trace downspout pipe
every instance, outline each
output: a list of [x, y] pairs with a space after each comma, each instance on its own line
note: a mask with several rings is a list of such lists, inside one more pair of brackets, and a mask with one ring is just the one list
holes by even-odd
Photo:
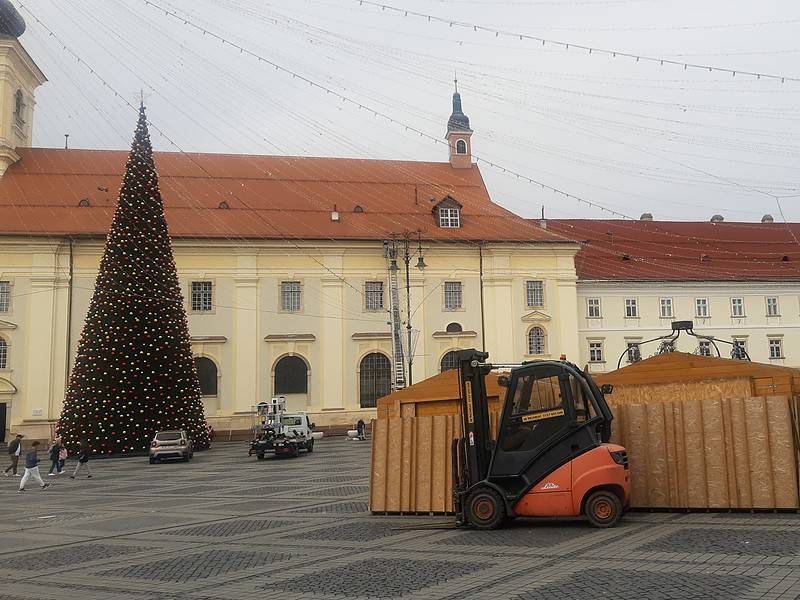
[[478, 246], [479, 254], [479, 276], [480, 298], [481, 329], [481, 335], [482, 351], [486, 352], [486, 338], [485, 317], [484, 294], [484, 281], [483, 258], [483, 242], [479, 242]]

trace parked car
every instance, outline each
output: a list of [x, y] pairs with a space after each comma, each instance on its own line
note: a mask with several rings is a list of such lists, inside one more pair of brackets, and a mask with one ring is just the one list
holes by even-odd
[[193, 446], [192, 441], [185, 430], [170, 430], [157, 432], [151, 442], [149, 453], [150, 464], [166, 459], [181, 459], [187, 463], [193, 456]]

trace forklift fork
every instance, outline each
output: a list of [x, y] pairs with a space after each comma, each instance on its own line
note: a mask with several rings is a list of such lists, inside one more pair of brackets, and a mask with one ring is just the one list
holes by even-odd
[[469, 487], [469, 479], [468, 464], [466, 454], [466, 438], [457, 438], [452, 440], [451, 449], [451, 453], [453, 484], [453, 503], [456, 516], [456, 525], [461, 526], [468, 525], [464, 512], [464, 498]]

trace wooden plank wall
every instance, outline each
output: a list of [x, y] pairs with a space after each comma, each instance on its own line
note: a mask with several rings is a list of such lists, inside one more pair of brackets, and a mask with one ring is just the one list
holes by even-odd
[[[452, 494], [453, 486], [451, 462], [451, 441], [461, 436], [461, 415], [435, 415], [414, 417], [373, 420], [370, 495], [370, 511], [380, 513], [438, 513], [453, 512]], [[491, 433], [496, 440], [499, 412], [489, 413]]]
[[798, 507], [797, 400], [784, 396], [696, 399], [648, 404], [624, 404], [614, 409], [622, 422], [616, 437], [628, 450], [631, 468], [632, 506], [667, 508], [751, 508], [766, 509]]

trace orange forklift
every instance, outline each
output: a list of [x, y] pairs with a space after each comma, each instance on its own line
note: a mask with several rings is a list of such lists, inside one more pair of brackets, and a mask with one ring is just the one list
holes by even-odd
[[[564, 360], [548, 360], [511, 364], [490, 364], [488, 352], [461, 350], [459, 357], [463, 437], [453, 441], [452, 464], [457, 524], [480, 529], [494, 529], [517, 517], [574, 517], [584, 515], [593, 526], [604, 528], [616, 525], [628, 507], [630, 495], [629, 465], [625, 448], [609, 443], [613, 416], [604, 397], [613, 390], [606, 384], [601, 390], [587, 372]], [[498, 383], [508, 389], [498, 423], [496, 440], [492, 437], [485, 377], [495, 369], [510, 369], [510, 374], [498, 376]]]

